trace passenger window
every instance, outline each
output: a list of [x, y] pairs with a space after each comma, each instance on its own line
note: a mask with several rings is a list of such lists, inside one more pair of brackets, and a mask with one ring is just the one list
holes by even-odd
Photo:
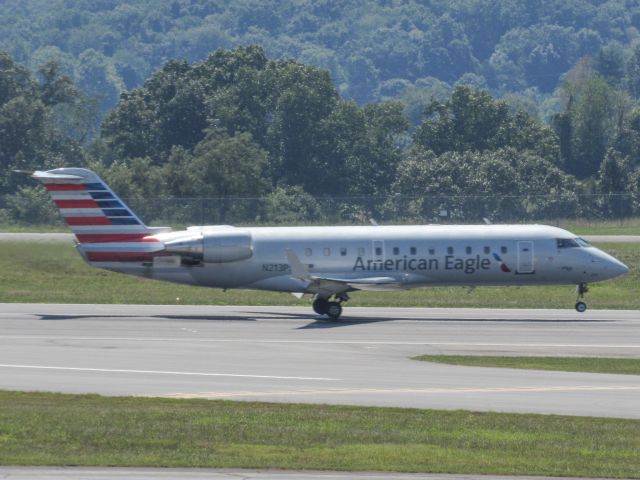
[[358, 250], [358, 256], [363, 257], [365, 254], [365, 249], [361, 247], [359, 247]]
[[503, 254], [507, 254], [507, 247], [505, 246], [501, 246], [501, 253]]
[[410, 247], [410, 254], [412, 255], [416, 255], [417, 253], [417, 248], [415, 247]]
[[376, 256], [382, 256], [382, 249], [381, 247], [377, 247], [376, 246], [375, 251]]
[[393, 254], [395, 255], [399, 255], [400, 251], [399, 247], [393, 247]]
[[310, 248], [305, 248], [305, 256], [312, 256], [312, 249]]
[[447, 248], [447, 252], [449, 255], [453, 255], [454, 253], [454, 248], [450, 246], [448, 247]]
[[340, 255], [342, 256], [346, 256], [347, 254], [347, 248], [342, 247], [341, 249], [340, 247]]
[[472, 247], [468, 246], [465, 249], [466, 254], [468, 255], [472, 254]]
[[488, 246], [484, 246], [484, 254], [490, 254], [490, 247]]
[[433, 248], [429, 248], [428, 251], [429, 255], [435, 255], [435, 249]]
[[324, 255], [326, 256], [330, 256], [331, 252], [330, 248], [324, 248]]

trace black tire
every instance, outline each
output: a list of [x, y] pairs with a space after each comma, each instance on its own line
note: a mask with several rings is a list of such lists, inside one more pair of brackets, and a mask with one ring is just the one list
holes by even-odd
[[333, 320], [336, 320], [341, 316], [342, 312], [342, 307], [340, 303], [336, 302], [328, 302], [327, 310], [326, 311], [326, 315]]
[[582, 313], [586, 311], [587, 310], [587, 306], [585, 302], [580, 301], [575, 304], [575, 308], [577, 312]]
[[320, 314], [318, 315], [323, 315], [327, 314], [328, 306], [330, 302], [326, 299], [322, 298], [318, 298], [313, 301], [312, 307], [315, 313]]

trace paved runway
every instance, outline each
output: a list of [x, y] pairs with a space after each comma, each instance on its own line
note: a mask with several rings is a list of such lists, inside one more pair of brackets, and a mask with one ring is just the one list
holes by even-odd
[[109, 395], [128, 395], [345, 404], [544, 413], [640, 418], [640, 376], [531, 371], [439, 365], [409, 360], [411, 356], [429, 353], [531, 355], [568, 355], [640, 357], [640, 311], [589, 311], [582, 315], [570, 310], [420, 309], [386, 308], [346, 308], [343, 321], [331, 322], [317, 318], [304, 307], [72, 305], [0, 304], [0, 389], [99, 393]]

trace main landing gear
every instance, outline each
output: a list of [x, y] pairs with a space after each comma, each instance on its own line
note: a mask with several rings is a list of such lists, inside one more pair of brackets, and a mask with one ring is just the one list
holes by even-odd
[[341, 294], [335, 295], [335, 301], [330, 301], [328, 296], [327, 298], [316, 296], [312, 305], [313, 310], [318, 314], [328, 316], [331, 320], [338, 320], [342, 313], [342, 303], [349, 299], [345, 292]]
[[586, 283], [581, 283], [576, 286], [577, 297], [577, 301], [575, 305], [575, 310], [583, 314], [587, 309], [587, 304], [583, 300], [584, 296], [588, 291], [588, 287]]

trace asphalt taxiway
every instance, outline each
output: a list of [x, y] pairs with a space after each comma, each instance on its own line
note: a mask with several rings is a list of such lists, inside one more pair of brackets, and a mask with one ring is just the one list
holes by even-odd
[[640, 418], [640, 376], [538, 371], [453, 366], [413, 361], [410, 357], [428, 353], [522, 355], [562, 355], [640, 357], [640, 311], [588, 311], [582, 315], [570, 310], [432, 309], [401, 308], [346, 308], [342, 321], [332, 322], [313, 316], [308, 308], [286, 307], [99, 305], [0, 304], [0, 389], [174, 397], [391, 406]]

